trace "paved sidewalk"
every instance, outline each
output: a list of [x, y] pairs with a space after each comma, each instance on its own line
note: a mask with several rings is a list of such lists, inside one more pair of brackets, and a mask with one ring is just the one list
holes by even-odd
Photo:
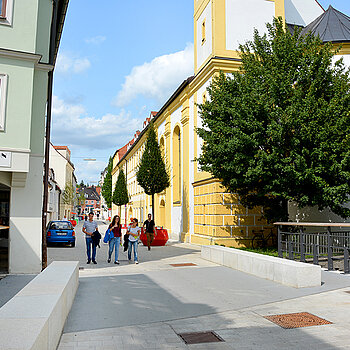
[[[297, 289], [284, 286], [227, 268], [201, 259], [198, 248], [183, 243], [166, 247], [157, 247], [148, 252], [145, 247], [140, 246], [140, 265], [129, 264], [124, 258], [119, 266], [86, 269], [80, 272], [80, 284], [74, 304], [67, 320], [58, 350], [66, 350], [157, 349], [338, 349], [350, 349], [350, 292], [350, 277], [331, 272], [323, 272], [323, 285], [315, 288]], [[333, 324], [292, 329], [284, 329], [268, 320], [264, 316], [297, 312], [308, 312], [331, 322]], [[216, 343], [209, 343], [190, 345], [185, 344], [178, 333], [213, 331], [224, 341]], [[192, 263], [196, 266], [172, 267], [177, 263]]]

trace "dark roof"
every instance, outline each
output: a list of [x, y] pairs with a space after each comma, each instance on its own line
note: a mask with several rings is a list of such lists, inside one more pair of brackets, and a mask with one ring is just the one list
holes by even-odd
[[330, 5], [329, 8], [321, 15], [302, 30], [301, 34], [304, 35], [310, 32], [315, 35], [318, 35], [323, 42], [331, 42], [335, 43], [344, 42], [350, 42], [350, 17], [335, 9]]
[[299, 28], [303, 29], [305, 27], [301, 25], [292, 24], [288, 23], [286, 23], [287, 28], [292, 35], [293, 35], [296, 29]]

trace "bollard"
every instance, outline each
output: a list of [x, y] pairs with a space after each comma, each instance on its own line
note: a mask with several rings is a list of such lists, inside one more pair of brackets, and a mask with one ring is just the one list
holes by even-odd
[[305, 255], [305, 236], [304, 231], [302, 226], [300, 229], [300, 261], [302, 262], [306, 262]]
[[345, 274], [350, 273], [349, 260], [349, 252], [347, 247], [344, 247], [344, 272]]
[[331, 236], [331, 228], [329, 227], [327, 227], [327, 244], [328, 262], [328, 269], [329, 271], [333, 271], [333, 266], [332, 253]]
[[318, 262], [319, 248], [318, 244], [314, 244], [313, 247], [313, 263], [314, 265], [318, 265], [319, 261]]

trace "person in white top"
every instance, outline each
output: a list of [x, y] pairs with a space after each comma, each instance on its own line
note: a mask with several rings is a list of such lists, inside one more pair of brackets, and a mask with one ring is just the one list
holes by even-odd
[[129, 261], [131, 261], [131, 257], [132, 247], [134, 250], [134, 258], [135, 264], [138, 264], [138, 241], [140, 234], [140, 229], [138, 226], [138, 219], [134, 218], [131, 225], [127, 228], [127, 232], [129, 235], [128, 253], [128, 257]]

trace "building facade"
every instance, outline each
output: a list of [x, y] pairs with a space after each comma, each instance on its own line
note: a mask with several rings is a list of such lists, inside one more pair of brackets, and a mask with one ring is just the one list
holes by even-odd
[[[196, 161], [201, 152], [202, 142], [195, 130], [202, 125], [197, 104], [203, 103], [207, 97], [207, 89], [213, 77], [221, 72], [228, 74], [240, 67], [241, 62], [238, 50], [240, 44], [252, 39], [254, 28], [258, 29], [260, 33], [266, 32], [266, 22], [272, 23], [274, 17], [281, 17], [288, 27], [306, 26], [325, 12], [316, 0], [249, 0], [242, 2], [234, 0], [194, 0], [194, 75], [185, 80], [173, 94], [157, 114], [152, 117], [160, 146], [163, 151], [170, 174], [171, 186], [163, 192], [155, 196], [155, 225], [167, 228], [170, 238], [197, 244], [223, 244], [227, 246], [245, 246], [250, 244], [253, 230], [269, 230], [260, 208], [249, 209], [241, 205], [239, 196], [234, 193], [227, 193], [218, 179], [213, 178], [211, 174], [201, 171]], [[125, 171], [130, 198], [130, 202], [122, 211], [122, 219], [134, 217], [144, 220], [147, 213], [151, 212], [151, 200], [137, 183], [136, 172], [144, 148], [147, 128], [145, 128], [124, 154], [117, 152], [114, 156], [113, 187], [121, 168]], [[113, 205], [113, 215], [118, 211]]]
[[59, 218], [60, 207], [61, 197], [62, 192], [58, 184], [55, 179], [55, 174], [54, 170], [51, 168], [49, 169], [48, 188], [48, 196], [47, 217], [47, 222], [51, 221], [52, 220], [58, 220]]
[[[75, 213], [76, 199], [75, 195], [77, 182], [74, 173], [75, 169], [74, 165], [71, 161], [71, 153], [70, 149], [66, 146], [55, 146], [50, 143], [50, 166], [55, 172], [56, 180], [62, 192], [59, 209], [59, 213], [58, 218], [63, 219], [65, 218], [70, 219], [72, 216], [71, 212]], [[64, 191], [71, 192], [72, 195], [69, 202], [65, 202], [63, 195]]]
[[68, 0], [28, 0], [24, 1], [2, 0], [0, 20], [0, 155], [0, 194], [1, 220], [0, 227], [1, 265], [6, 273], [36, 273], [41, 271], [42, 243], [43, 170], [45, 135], [46, 104], [48, 100], [48, 77], [53, 68], [66, 11]]
[[80, 211], [79, 215], [87, 215], [92, 212], [98, 219], [102, 218], [101, 215], [101, 194], [100, 196], [101, 189], [100, 187], [90, 186], [92, 187], [87, 187], [83, 186], [85, 187], [80, 187], [77, 191], [79, 197], [81, 193], [82, 193], [85, 199], [80, 205], [79, 211]]

